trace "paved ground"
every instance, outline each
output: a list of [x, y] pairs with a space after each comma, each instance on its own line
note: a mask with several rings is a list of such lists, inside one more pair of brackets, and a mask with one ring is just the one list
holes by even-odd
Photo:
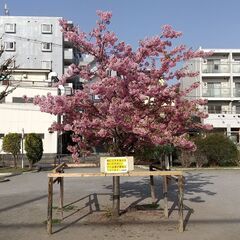
[[[59, 224], [54, 224], [55, 233], [51, 236], [47, 236], [45, 223], [47, 208], [47, 172], [29, 173], [18, 176], [11, 177], [9, 182], [0, 183], [0, 240], [45, 239], [62, 239], [66, 240], [83, 239], [139, 239], [190, 240], [235, 240], [240, 239], [240, 170], [209, 170], [207, 171], [192, 171], [185, 174], [187, 182], [185, 192], [185, 209], [184, 214], [186, 222], [186, 230], [183, 234], [176, 231], [177, 219], [177, 211], [175, 207], [177, 190], [175, 186], [171, 186], [170, 203], [170, 220], [165, 220], [159, 210], [151, 211], [137, 210], [133, 208], [127, 213], [122, 215], [119, 221], [113, 221], [107, 216], [111, 214], [111, 177], [72, 179], [65, 179], [65, 204], [69, 210], [64, 212], [63, 221]], [[133, 203], [140, 205], [150, 203], [148, 178], [121, 178], [121, 210], [127, 209]], [[161, 207], [162, 203], [160, 190], [162, 183], [159, 177], [157, 181], [159, 202]], [[58, 185], [55, 185], [54, 206], [57, 206]], [[55, 209], [54, 218], [59, 219], [62, 215]], [[84, 171], [94, 171], [88, 168]]]

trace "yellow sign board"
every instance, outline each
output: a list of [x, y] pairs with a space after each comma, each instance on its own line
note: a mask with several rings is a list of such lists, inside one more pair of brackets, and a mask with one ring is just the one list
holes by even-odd
[[108, 157], [107, 159], [106, 157], [105, 172], [108, 173], [124, 173], [128, 172], [128, 158], [126, 157]]

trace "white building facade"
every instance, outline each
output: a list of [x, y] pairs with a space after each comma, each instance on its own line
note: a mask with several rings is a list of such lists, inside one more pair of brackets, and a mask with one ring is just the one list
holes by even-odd
[[189, 94], [188, 97], [192, 99], [197, 98], [208, 99], [208, 103], [203, 109], [209, 114], [208, 118], [203, 120], [206, 124], [212, 124], [215, 131], [225, 132], [229, 136], [236, 142], [240, 143], [240, 65], [240, 49], [202, 49], [203, 51], [212, 52], [212, 55], [203, 59], [196, 59], [192, 60], [187, 63], [189, 70], [199, 72], [198, 76], [194, 78], [186, 78], [182, 79], [181, 84], [182, 89], [189, 87], [194, 82], [200, 82], [200, 86]]
[[[46, 95], [47, 91], [53, 95], [57, 95], [57, 88], [33, 87], [18, 87], [10, 94], [5, 98], [5, 102], [0, 104], [0, 150], [1, 148], [1, 137], [8, 133], [17, 133], [21, 134], [36, 133], [40, 135], [43, 141], [43, 145], [44, 153], [57, 153], [57, 133], [53, 132], [53, 133], [48, 130], [52, 123], [58, 120], [56, 116], [45, 113], [40, 112], [38, 107], [30, 103], [26, 103], [22, 97], [23, 95], [27, 94], [29, 98], [31, 98], [37, 95]], [[0, 86], [0, 92], [3, 88], [3, 86]]]
[[[77, 50], [64, 38], [59, 25], [59, 17], [44, 17], [12, 16], [0, 16], [0, 28], [1, 44], [4, 48], [4, 52], [0, 60], [2, 62], [7, 59], [14, 57], [14, 59], [11, 67], [14, 69], [10, 77], [7, 81], [0, 82], [0, 93], [8, 84], [11, 86], [19, 85], [15, 90], [1, 101], [0, 106], [0, 154], [5, 152], [1, 152], [2, 139], [4, 135], [10, 132], [19, 134], [36, 133], [42, 137], [43, 143], [44, 153], [47, 154], [59, 153], [59, 139], [56, 133], [49, 132], [49, 128], [54, 121], [59, 121], [59, 117], [49, 114], [40, 112], [39, 108], [31, 103], [24, 102], [23, 95], [27, 95], [27, 97], [31, 98], [37, 95], [47, 95], [48, 92], [54, 95], [64, 94], [64, 87], [61, 91], [52, 84], [58, 80], [70, 64], [74, 63], [78, 64], [81, 56], [79, 51]], [[66, 87], [71, 88], [74, 84], [70, 83]]]

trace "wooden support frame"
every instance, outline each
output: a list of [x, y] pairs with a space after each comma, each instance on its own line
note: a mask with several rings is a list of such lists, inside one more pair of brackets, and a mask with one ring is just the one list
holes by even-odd
[[64, 179], [65, 178], [61, 177], [59, 182], [60, 186], [60, 193], [59, 204], [59, 208], [61, 211], [61, 216], [63, 219], [63, 205], [64, 207], [63, 203], [64, 199], [63, 201], [64, 195]]
[[61, 163], [61, 164], [57, 166], [57, 167], [53, 169], [53, 173], [63, 172], [61, 171], [65, 168], [63, 167], [67, 167], [67, 164], [65, 163]]
[[[154, 176], [152, 175], [150, 175], [150, 189], [152, 200], [152, 204], [156, 204], [156, 196], [154, 182]], [[151, 165], [150, 164], [149, 169], [150, 172], [154, 170], [153, 169]]]
[[183, 175], [182, 171], [151, 171], [153, 172], [145, 171], [132, 171], [134, 172], [124, 173], [118, 173], [120, 174], [112, 173], [72, 173], [50, 173], [49, 172], [48, 177], [56, 177], [54, 178], [61, 177], [71, 177], [69, 178], [78, 177], [96, 177], [111, 176], [130, 177], [130, 176], [141, 177], [153, 175], [151, 176], [165, 176], [172, 175], [176, 176]]
[[[126, 173], [112, 173], [108, 174], [99, 172], [97, 173], [64, 173], [64, 168], [69, 167], [67, 163], [63, 163], [58, 166], [50, 173], [48, 175], [48, 205], [47, 226], [47, 230], [48, 234], [52, 234], [52, 215], [53, 193], [53, 184], [57, 182], [60, 183], [60, 190], [59, 207], [62, 211], [62, 215], [63, 217], [64, 199], [64, 177], [71, 177], [69, 178], [78, 177], [99, 177], [112, 176], [114, 181], [120, 182], [120, 177], [129, 177], [133, 176], [136, 177], [140, 177], [149, 176], [150, 178], [151, 197], [154, 202], [156, 198], [154, 186], [154, 176], [162, 176], [163, 180], [163, 185], [164, 207], [164, 216], [168, 218], [169, 213], [168, 212], [168, 201], [167, 197], [168, 185], [168, 179], [174, 179], [178, 184], [178, 213], [179, 217], [178, 222], [178, 232], [184, 232], [183, 209], [184, 182], [184, 177], [182, 171], [165, 171], [155, 170], [154, 167], [149, 168], [150, 171], [134, 171]], [[119, 184], [117, 184], [118, 188], [112, 191], [116, 193], [113, 197], [120, 199], [120, 189]], [[113, 210], [117, 209], [116, 204], [120, 204], [120, 201], [115, 201], [115, 204], [113, 201]], [[74, 165], [70, 167], [79, 167], [77, 164], [72, 164]], [[116, 212], [116, 216], [120, 215]]]
[[164, 206], [164, 215], [167, 219], [169, 217], [168, 210], [168, 199], [167, 195], [168, 189], [168, 182], [167, 177], [169, 176], [163, 176], [163, 190]]
[[47, 223], [47, 230], [48, 234], [52, 234], [52, 211], [53, 195], [53, 179], [54, 178], [50, 177], [48, 179], [48, 206]]
[[178, 230], [179, 232], [183, 232], [184, 230], [183, 213], [183, 205], [184, 189], [184, 181], [183, 176], [179, 176], [178, 179], [178, 186], [179, 190], [178, 197], [178, 207], [179, 219], [179, 223]]
[[118, 176], [113, 176], [113, 206], [112, 211], [113, 217], [118, 217], [120, 214], [119, 210], [120, 208], [120, 177]]

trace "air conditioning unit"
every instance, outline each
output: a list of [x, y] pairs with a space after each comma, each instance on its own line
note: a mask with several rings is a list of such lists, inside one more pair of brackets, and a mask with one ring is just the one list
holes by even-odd
[[51, 82], [57, 82], [58, 80], [58, 74], [55, 72], [50, 72], [48, 75], [48, 79], [47, 79], [44, 81]]

